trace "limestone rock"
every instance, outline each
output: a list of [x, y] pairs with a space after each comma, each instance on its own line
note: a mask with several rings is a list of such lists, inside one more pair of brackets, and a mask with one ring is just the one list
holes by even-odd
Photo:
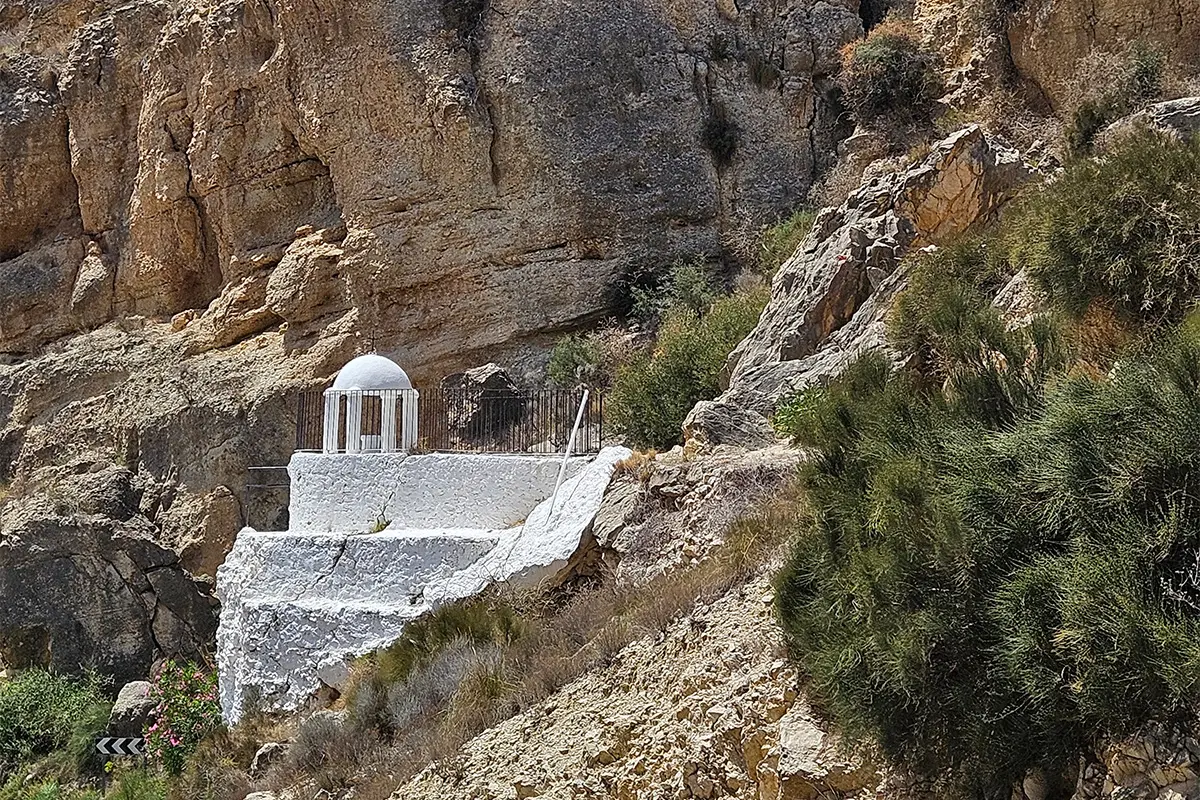
[[767, 447], [777, 440], [767, 420], [755, 411], [725, 402], [702, 401], [695, 406], [685, 419], [683, 426], [685, 441], [698, 443], [710, 446], [721, 444], [737, 445], [749, 448]]
[[[162, 317], [197, 308], [206, 324], [196, 348], [219, 348], [286, 321], [301, 340], [321, 337], [319, 318], [353, 309], [364, 311], [373, 330], [396, 345], [419, 350], [421, 366], [492, 349], [598, 317], [624, 270], [684, 250], [717, 253], [723, 220], [737, 207], [765, 220], [800, 202], [823, 156], [841, 135], [829, 77], [837, 70], [839, 48], [862, 33], [855, 0], [803, 1], [788, 15], [738, 13], [736, 4], [688, 0], [670, 10], [593, 1], [548, 6], [523, 0], [502, 9], [488, 7], [472, 31], [455, 30], [436, 4], [405, 0], [403, 5], [335, 3], [320, 14], [304, 3], [223, 0], [205, 11], [144, 0], [128, 4], [96, 3], [59, 14], [53, 4], [21, 7], [20, 23], [4, 33], [15, 54], [5, 68], [0, 148], [8, 174], [0, 196], [0, 261], [46, 251], [55, 241], [75, 241], [79, 256], [70, 264], [46, 262], [36, 286], [3, 270], [0, 297], [19, 289], [45, 306], [39, 318], [5, 319], [0, 349], [27, 355], [80, 320], [90, 327], [126, 313]], [[731, 159], [709, 152], [702, 132], [718, 116], [735, 121], [738, 141]], [[75, 281], [85, 242], [96, 242], [102, 254]]]
[[836, 735], [826, 731], [805, 702], [797, 702], [789, 708], [779, 722], [779, 753], [777, 771], [781, 783], [781, 797], [819, 796], [832, 792], [847, 792], [877, 783], [879, 779], [874, 770], [860, 760], [841, 752], [841, 743]]
[[906, 278], [899, 262], [908, 250], [948, 240], [989, 219], [1031, 174], [1016, 152], [989, 140], [978, 127], [968, 127], [935, 144], [926, 158], [905, 170], [869, 180], [839, 208], [827, 208], [818, 215], [811, 233], [775, 276], [771, 299], [756, 328], [730, 355], [730, 388], [717, 402], [736, 404], [763, 415], [771, 413], [779, 397], [837, 374], [860, 353], [873, 349], [887, 350], [885, 318]]
[[113, 706], [105, 735], [120, 737], [140, 737], [155, 705], [151, 695], [151, 684], [146, 681], [133, 681], [122, 687]]
[[518, 395], [517, 387], [506, 371], [494, 362], [445, 377], [441, 385], [445, 393], [447, 418], [455, 436], [468, 441], [477, 441], [500, 433], [519, 420], [525, 410], [525, 403]]
[[1041, 313], [1047, 306], [1045, 298], [1025, 271], [1021, 270], [1003, 287], [993, 300], [993, 305], [998, 311], [1009, 329], [1027, 326], [1037, 314]]
[[276, 742], [269, 742], [262, 745], [255, 754], [249, 769], [249, 775], [255, 778], [263, 776], [272, 765], [280, 761], [286, 754], [289, 748], [288, 744]]
[[0, 542], [0, 649], [6, 662], [18, 667], [36, 664], [74, 675], [87, 664], [123, 683], [148, 674], [154, 660], [160, 656], [196, 657], [207, 648], [215, 632], [216, 616], [210, 588], [181, 569], [176, 554], [152, 541], [150, 525], [136, 517], [123, 524], [101, 516], [75, 514], [64, 516], [35, 515], [12, 528]]
[[1188, 139], [1200, 133], [1200, 97], [1189, 97], [1155, 104], [1144, 110], [1116, 122], [1103, 131], [1097, 139], [1097, 146], [1102, 149], [1107, 148], [1117, 141], [1142, 127], [1149, 127], [1181, 138]]
[[803, 767], [795, 766], [797, 711], [804, 704], [795, 689], [796, 673], [780, 656], [779, 634], [769, 606], [757, 601], [769, 584], [760, 579], [720, 597], [669, 625], [663, 633], [630, 643], [605, 667], [577, 678], [544, 700], [473, 738], [456, 754], [454, 771], [431, 766], [397, 789], [393, 799], [416, 800], [451, 797], [510, 797], [529, 790], [548, 798], [591, 796], [626, 798], [660, 797], [761, 799], [869, 796], [879, 780], [872, 768], [846, 760], [829, 736], [810, 749]]

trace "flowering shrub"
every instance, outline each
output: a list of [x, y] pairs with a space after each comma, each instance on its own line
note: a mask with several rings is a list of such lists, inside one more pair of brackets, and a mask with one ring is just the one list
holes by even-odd
[[216, 729], [221, 723], [219, 706], [217, 702], [215, 674], [202, 671], [197, 665], [188, 662], [180, 663], [168, 660], [162, 666], [154, 678], [151, 696], [157, 703], [145, 734], [148, 755], [159, 762], [169, 775], [180, 775], [187, 759], [204, 737]]

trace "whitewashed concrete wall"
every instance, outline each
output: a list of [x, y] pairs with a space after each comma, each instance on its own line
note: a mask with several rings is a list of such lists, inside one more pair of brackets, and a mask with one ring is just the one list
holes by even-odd
[[[510, 581], [528, 584], [555, 576], [568, 563], [591, 526], [616, 464], [631, 454], [626, 448], [606, 448], [595, 460], [577, 462], [551, 511], [552, 475], [545, 493], [532, 492], [525, 483], [517, 490], [525, 505], [493, 488], [486, 496], [528, 522], [502, 530], [453, 526], [393, 528], [371, 535], [358, 528], [333, 532], [306, 530], [267, 533], [244, 528], [217, 576], [217, 594], [222, 604], [217, 641], [221, 702], [226, 721], [235, 722], [241, 715], [247, 690], [255, 686], [269, 709], [295, 709], [323, 684], [341, 686], [349, 658], [379, 649], [399, 638], [406, 623], [444, 603], [471, 596], [495, 582]], [[437, 493], [419, 482], [408, 485], [416, 497]], [[423, 480], [440, 481], [439, 471], [422, 469]], [[451, 503], [452, 514], [465, 514], [466, 503]]]
[[234, 547], [217, 573], [217, 594], [222, 606], [217, 639], [221, 704], [227, 721], [240, 718], [246, 687], [257, 686], [267, 707], [294, 708], [321, 685], [336, 682], [347, 654], [367, 652], [394, 641], [406, 622], [430, 609], [422, 590], [433, 581], [445, 581], [493, 549], [499, 538], [494, 532], [453, 530], [364, 533], [257, 532], [247, 527], [238, 534]]
[[[288, 467], [291, 483], [289, 526], [292, 531], [369, 530], [380, 516], [391, 521], [391, 528], [506, 528], [521, 522], [537, 502], [551, 495], [562, 458], [541, 455], [442, 454], [408, 455], [401, 453], [339, 454], [295, 453]], [[588, 459], [572, 458], [568, 465], [568, 478], [579, 470]]]

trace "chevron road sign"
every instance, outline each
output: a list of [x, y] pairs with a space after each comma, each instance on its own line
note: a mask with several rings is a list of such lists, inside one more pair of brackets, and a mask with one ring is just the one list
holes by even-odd
[[130, 738], [106, 737], [98, 740], [96, 746], [98, 752], [105, 755], [118, 756], [143, 756], [145, 739], [141, 738]]

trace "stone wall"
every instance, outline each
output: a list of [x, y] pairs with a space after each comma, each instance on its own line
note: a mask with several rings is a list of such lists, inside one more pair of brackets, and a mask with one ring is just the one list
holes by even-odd
[[[522, 522], [533, 507], [552, 493], [563, 458], [543, 455], [533, 456], [478, 454], [331, 454], [295, 453], [287, 469], [291, 478], [290, 529], [294, 531], [368, 531], [375, 527], [416, 529], [459, 528], [506, 528]], [[579, 470], [588, 459], [577, 457], [568, 460], [567, 478]]]

